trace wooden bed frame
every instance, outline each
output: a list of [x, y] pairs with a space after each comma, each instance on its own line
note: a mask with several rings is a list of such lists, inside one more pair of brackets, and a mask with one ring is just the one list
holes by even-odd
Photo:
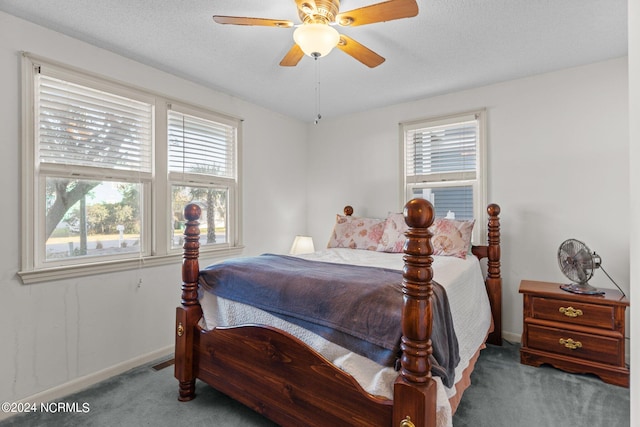
[[[348, 374], [338, 368], [292, 335], [272, 327], [253, 325], [216, 328], [208, 332], [197, 325], [203, 313], [198, 301], [199, 253], [199, 224], [200, 208], [193, 203], [185, 208], [186, 227], [182, 271], [182, 293], [181, 304], [176, 311], [175, 374], [179, 382], [179, 401], [189, 401], [195, 397], [195, 381], [199, 379], [282, 426], [333, 426], [435, 427], [436, 414], [436, 385], [430, 372], [432, 314], [431, 303], [433, 271], [431, 267], [433, 250], [428, 229], [434, 219], [434, 209], [428, 201], [414, 198], [405, 205], [404, 216], [409, 227], [404, 253], [401, 369], [394, 386], [394, 400], [371, 396]], [[488, 246], [473, 246], [472, 251], [479, 259], [487, 258], [487, 277], [485, 282], [492, 309], [494, 331], [489, 336], [487, 342], [501, 346], [501, 298], [499, 205], [488, 205]]]

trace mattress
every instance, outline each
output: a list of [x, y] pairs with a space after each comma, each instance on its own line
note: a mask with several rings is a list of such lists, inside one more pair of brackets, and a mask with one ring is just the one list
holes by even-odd
[[[219, 326], [232, 326], [246, 324], [259, 324], [272, 326], [285, 331], [297, 337], [337, 366], [350, 374], [368, 393], [388, 399], [393, 399], [393, 384], [399, 373], [392, 368], [383, 366], [330, 342], [319, 336], [270, 314], [246, 305], [218, 297], [208, 292], [201, 292], [199, 296], [203, 314], [200, 325], [205, 329], [209, 330]], [[446, 256], [434, 256], [432, 266], [434, 273], [434, 280], [441, 284], [446, 290], [452, 313], [453, 322], [459, 345], [460, 361], [455, 371], [455, 382], [459, 381], [474, 355], [483, 344], [491, 325], [491, 312], [479, 261], [473, 255], [464, 259]], [[402, 270], [404, 265], [403, 254], [341, 248], [333, 248], [299, 256], [308, 259], [320, 261], [378, 267]], [[437, 404], [438, 426], [451, 426], [452, 411], [449, 399], [456, 394], [456, 387], [446, 388], [438, 377], [434, 377], [438, 388], [438, 399]]]

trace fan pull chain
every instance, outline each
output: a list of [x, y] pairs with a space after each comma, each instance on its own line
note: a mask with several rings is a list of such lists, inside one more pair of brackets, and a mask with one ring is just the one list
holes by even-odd
[[318, 61], [319, 55], [314, 54], [313, 57], [314, 57], [316, 77], [316, 87], [315, 91], [316, 99], [316, 117], [313, 124], [318, 124], [320, 119], [322, 118], [320, 112], [320, 75]]

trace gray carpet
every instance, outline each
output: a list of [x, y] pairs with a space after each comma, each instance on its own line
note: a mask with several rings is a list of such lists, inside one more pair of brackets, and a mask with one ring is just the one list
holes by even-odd
[[531, 427], [556, 426], [625, 427], [629, 426], [630, 400], [629, 389], [604, 383], [596, 376], [570, 374], [546, 365], [538, 368], [519, 364], [519, 346], [505, 342], [502, 347], [490, 346], [482, 352], [472, 376], [472, 384], [465, 392], [454, 418], [454, 427], [502, 426], [507, 427]]
[[[605, 384], [594, 376], [569, 374], [546, 366], [537, 368], [521, 365], [519, 361], [519, 346], [505, 342], [502, 347], [490, 346], [482, 352], [472, 377], [472, 385], [465, 393], [454, 419], [454, 427], [533, 427], [563, 425], [622, 427], [629, 426], [629, 389]], [[152, 369], [152, 364], [131, 371], [103, 382], [62, 400], [67, 403], [89, 404], [89, 413], [22, 414], [0, 422], [0, 426], [9, 427], [61, 425], [68, 426], [173, 426], [188, 425], [197, 426], [276, 426], [268, 420], [212, 389], [204, 383], [197, 382], [197, 399], [184, 403], [177, 401], [177, 382], [173, 377], [173, 365], [159, 370]]]

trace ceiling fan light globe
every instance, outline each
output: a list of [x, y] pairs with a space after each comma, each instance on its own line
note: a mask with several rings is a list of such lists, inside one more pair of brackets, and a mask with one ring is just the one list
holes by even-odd
[[327, 24], [317, 23], [310, 23], [299, 26], [294, 32], [293, 37], [295, 42], [302, 50], [307, 55], [315, 58], [328, 55], [334, 47], [339, 43], [340, 36], [337, 30]]

